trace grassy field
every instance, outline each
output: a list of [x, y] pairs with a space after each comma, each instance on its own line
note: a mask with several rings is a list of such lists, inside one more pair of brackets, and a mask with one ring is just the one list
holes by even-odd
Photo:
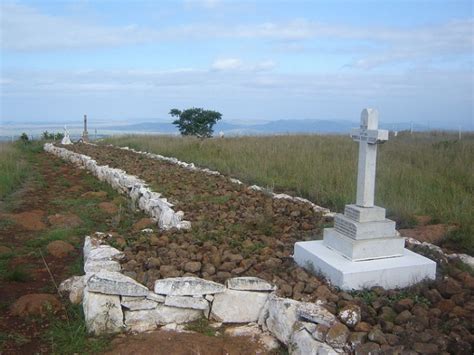
[[12, 191], [21, 183], [28, 173], [28, 167], [20, 149], [19, 143], [14, 144], [8, 143], [0, 143], [0, 199], [2, 198]]
[[[219, 171], [230, 176], [236, 177], [248, 183], [254, 183], [279, 192], [286, 192], [305, 197], [320, 205], [341, 212], [345, 204], [355, 202], [358, 145], [346, 136], [288, 135], [282, 136], [219, 138], [204, 140], [165, 136], [140, 136], [109, 137], [105, 142], [174, 157]], [[403, 132], [379, 147], [376, 192], [376, 204], [386, 208], [390, 217], [397, 220], [399, 228], [414, 226], [416, 215], [430, 215], [434, 222], [448, 223], [459, 227], [448, 237], [449, 241], [465, 252], [474, 253], [474, 163], [474, 135], [465, 135], [461, 141], [456, 140], [457, 136], [436, 132], [429, 134], [411, 134]]]

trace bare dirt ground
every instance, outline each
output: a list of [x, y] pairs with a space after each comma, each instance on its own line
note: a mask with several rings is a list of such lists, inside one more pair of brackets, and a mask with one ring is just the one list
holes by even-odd
[[[144, 215], [126, 210], [127, 202], [87, 173], [42, 152], [35, 154], [31, 177], [22, 188], [0, 203], [0, 258], [2, 274], [0, 278], [0, 354], [69, 353], [76, 352], [67, 344], [78, 340], [79, 334], [58, 333], [58, 328], [68, 329], [66, 319], [72, 315], [66, 313], [67, 301], [60, 298], [54, 285], [71, 276], [82, 274], [82, 243], [84, 235], [99, 231], [113, 233], [117, 238], [135, 230], [132, 224], [143, 219]], [[176, 354], [179, 348], [182, 354], [195, 353], [193, 349], [203, 349], [203, 353], [251, 354], [255, 348], [247, 338], [210, 338], [198, 333], [184, 336], [181, 343], [182, 335], [167, 332], [166, 336], [147, 334], [144, 341], [130, 335], [112, 343], [120, 354], [132, 353], [131, 349], [136, 349], [141, 353], [150, 353], [151, 349], [168, 349], [168, 353]], [[105, 202], [118, 208], [112, 213], [104, 212], [98, 205]], [[93, 347], [89, 348], [90, 343], [86, 338], [80, 352], [95, 352]], [[62, 243], [72, 246], [65, 249], [61, 249]], [[83, 324], [79, 324], [78, 329], [84, 332]]]

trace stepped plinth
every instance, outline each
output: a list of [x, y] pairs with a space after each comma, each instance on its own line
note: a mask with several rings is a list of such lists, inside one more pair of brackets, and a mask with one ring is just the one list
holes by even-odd
[[361, 289], [377, 285], [386, 288], [406, 287], [427, 278], [434, 279], [436, 272], [436, 262], [408, 250], [404, 248], [404, 239], [397, 234], [395, 222], [386, 218], [385, 208], [374, 206], [375, 176], [377, 144], [388, 140], [388, 131], [378, 129], [378, 114], [376, 110], [366, 109], [362, 111], [360, 129], [354, 130], [351, 135], [353, 139], [359, 142], [359, 157], [357, 187], [357, 199], [356, 204], [345, 205], [344, 214], [337, 214], [334, 219], [334, 228], [325, 228], [322, 241], [299, 242], [295, 244], [294, 259], [301, 266], [322, 274], [333, 284], [343, 289]]

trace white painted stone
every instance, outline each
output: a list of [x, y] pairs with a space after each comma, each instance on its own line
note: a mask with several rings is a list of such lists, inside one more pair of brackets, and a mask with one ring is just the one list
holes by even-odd
[[114, 259], [119, 260], [123, 258], [124, 254], [120, 251], [117, 249], [107, 245], [101, 245], [96, 248], [91, 249], [86, 260], [86, 262], [90, 260], [109, 260]]
[[202, 310], [207, 310], [209, 307], [209, 302], [204, 299], [205, 298], [200, 297], [182, 296], [168, 295], [165, 299], [165, 304], [166, 306], [182, 308], [186, 308]]
[[297, 315], [300, 317], [315, 323], [324, 325], [329, 327], [338, 321], [337, 320], [336, 316], [331, 313], [321, 305], [314, 303], [305, 302], [301, 302], [297, 308]]
[[121, 267], [120, 263], [114, 260], [95, 260], [91, 258], [90, 258], [85, 262], [84, 267], [84, 272], [87, 273], [96, 273], [102, 271], [119, 272], [121, 271]]
[[391, 220], [386, 219], [368, 222], [358, 222], [347, 217], [341, 214], [336, 214], [334, 221], [334, 229], [344, 235], [353, 239], [359, 240], [376, 238], [395, 237], [395, 222]]
[[147, 299], [144, 297], [140, 297], [122, 296], [121, 299], [121, 305], [126, 308], [132, 311], [139, 310], [143, 310], [154, 309], [157, 307], [158, 303], [154, 301]]
[[338, 232], [333, 228], [326, 228], [323, 233], [324, 235], [324, 240], [323, 242], [325, 246], [332, 249], [348, 259], [352, 261], [359, 261], [383, 258], [399, 257], [403, 255], [405, 242], [403, 237], [380, 238], [357, 240], [347, 237]]
[[165, 295], [174, 295], [189, 296], [210, 294], [214, 294], [222, 292], [225, 290], [225, 285], [195, 277], [178, 277], [176, 278], [171, 278], [156, 280], [154, 289], [155, 293]]
[[264, 306], [269, 294], [264, 292], [237, 291], [228, 289], [223, 292], [215, 295], [211, 310], [211, 317], [216, 320], [226, 323], [240, 323], [257, 322], [260, 313]]
[[359, 142], [358, 175], [357, 182], [357, 194], [356, 205], [363, 207], [370, 207], [374, 206], [375, 177], [376, 167], [377, 144], [388, 140], [388, 131], [378, 129], [378, 111], [371, 108], [362, 110], [360, 128], [352, 131], [351, 136], [353, 139]]
[[361, 310], [359, 306], [354, 304], [351, 304], [344, 307], [344, 308], [339, 311], [338, 316], [341, 321], [341, 322], [350, 327], [353, 327], [359, 323], [361, 319]]
[[365, 207], [358, 206], [354, 204], [350, 204], [345, 206], [344, 215], [353, 220], [359, 222], [366, 222], [381, 221], [385, 220], [386, 215], [386, 211], [384, 208], [376, 206], [370, 207], [369, 208]]
[[89, 256], [90, 251], [93, 249], [95, 249], [101, 245], [102, 245], [102, 241], [101, 239], [89, 236], [86, 236], [85, 239], [84, 243], [83, 252], [84, 260], [88, 260], [87, 259]]
[[85, 286], [85, 276], [73, 276], [63, 281], [60, 285], [58, 289], [61, 294], [68, 294], [69, 299], [72, 304], [80, 304], [83, 299], [83, 294]]
[[290, 355], [334, 355], [338, 354], [334, 349], [327, 344], [316, 340], [303, 328], [297, 331], [292, 334], [288, 348]]
[[307, 242], [299, 242], [295, 244], [294, 260], [298, 265], [321, 273], [330, 280], [333, 285], [345, 290], [369, 288], [373, 286], [381, 286], [387, 289], [406, 287], [426, 279], [435, 279], [436, 273], [436, 263], [429, 259], [405, 249], [403, 256], [395, 258], [387, 258], [356, 262], [352, 262], [336, 252], [326, 247], [322, 241], [311, 241]]
[[151, 291], [147, 294], [146, 298], [153, 301], [160, 303], [164, 303], [166, 298], [165, 296], [161, 295], [159, 295]]
[[279, 341], [288, 346], [291, 335], [293, 332], [293, 327], [295, 323], [298, 320], [297, 309], [299, 302], [291, 299], [280, 298], [273, 295], [270, 295], [269, 299], [268, 316], [266, 323], [268, 329]]
[[277, 288], [266, 281], [260, 278], [256, 277], [236, 277], [227, 280], [226, 283], [227, 288], [235, 290], [250, 291], [273, 291]]
[[144, 332], [153, 330], [157, 328], [154, 312], [153, 310], [142, 310], [134, 311], [124, 310], [124, 323], [127, 328], [128, 329], [134, 332]]
[[87, 287], [84, 289], [83, 308], [86, 326], [89, 332], [97, 335], [120, 332], [124, 328], [123, 319], [123, 315], [119, 296], [90, 292]]
[[101, 271], [91, 276], [88, 281], [87, 285], [90, 291], [107, 294], [127, 296], [147, 296], [149, 293], [149, 289], [142, 285], [131, 278], [120, 273], [116, 272]]
[[153, 311], [156, 323], [160, 325], [164, 325], [170, 323], [181, 324], [194, 321], [201, 318], [203, 316], [203, 312], [200, 310], [180, 308], [170, 307], [163, 305], [158, 305], [158, 307]]

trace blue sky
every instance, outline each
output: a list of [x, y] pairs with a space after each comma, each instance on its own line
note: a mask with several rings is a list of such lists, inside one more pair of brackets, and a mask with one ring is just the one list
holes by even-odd
[[404, 1], [224, 1], [214, 0], [154, 1], [2, 1], [1, 5], [1, 73], [0, 112], [2, 121], [58, 121], [79, 118], [86, 112], [91, 119], [141, 121], [153, 118], [165, 121], [171, 108], [202, 107], [221, 111], [225, 120], [246, 122], [304, 118], [357, 120], [362, 107], [377, 107], [384, 122], [416, 122], [433, 126], [451, 124], [473, 130], [474, 34], [473, 6], [471, 1]]

